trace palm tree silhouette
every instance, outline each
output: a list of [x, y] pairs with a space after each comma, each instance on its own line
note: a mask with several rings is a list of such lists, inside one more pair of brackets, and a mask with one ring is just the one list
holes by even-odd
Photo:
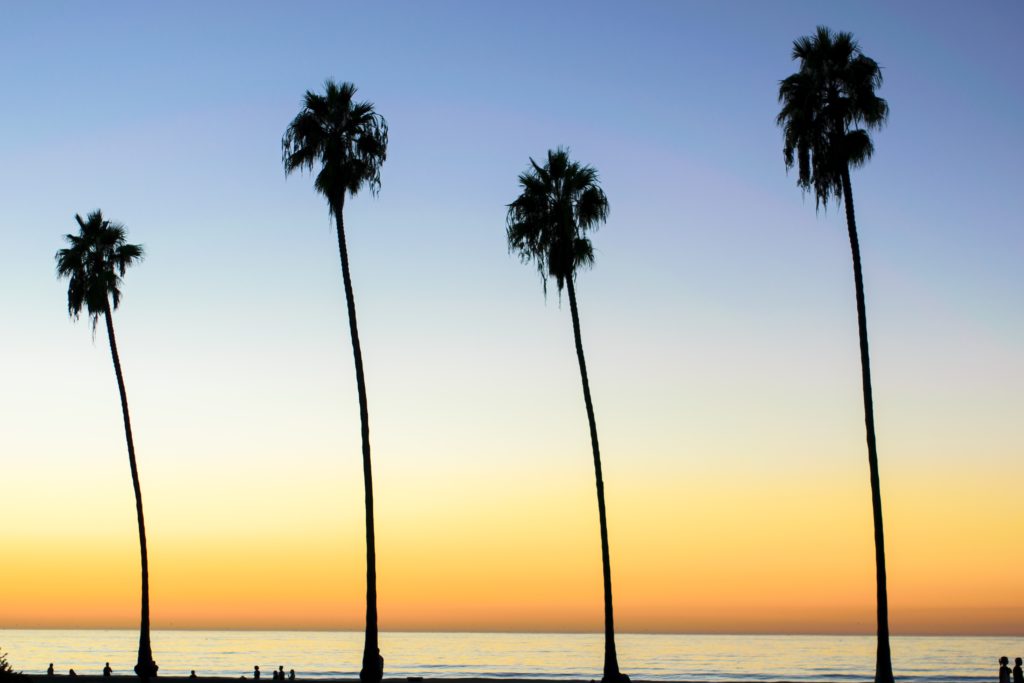
[[815, 194], [816, 206], [827, 205], [829, 199], [844, 200], [853, 263], [858, 319], [866, 431], [872, 499], [876, 566], [878, 648], [875, 683], [892, 683], [893, 677], [889, 639], [887, 592], [883, 524], [872, 397], [868, 340], [862, 270], [849, 168], [861, 166], [872, 156], [873, 146], [868, 130], [882, 128], [888, 115], [888, 104], [874, 92], [882, 85], [882, 71], [875, 61], [865, 56], [851, 34], [842, 32], [835, 33], [820, 25], [814, 35], [798, 38], [793, 45], [792, 58], [800, 63], [799, 70], [780, 82], [779, 102], [783, 105], [776, 122], [784, 131], [784, 151], [786, 167], [798, 166], [798, 186]]
[[316, 190], [324, 195], [335, 218], [354, 361], [360, 412], [365, 502], [367, 581], [365, 644], [360, 678], [363, 683], [379, 683], [383, 675], [383, 659], [380, 654], [378, 636], [373, 498], [367, 398], [362, 358], [344, 228], [343, 212], [346, 195], [356, 195], [364, 185], [375, 195], [380, 188], [380, 169], [386, 158], [387, 124], [370, 103], [353, 101], [356, 87], [350, 83], [337, 84], [327, 79], [324, 95], [306, 91], [302, 109], [289, 125], [282, 139], [282, 156], [286, 175], [298, 169], [312, 170], [319, 166], [314, 183]]
[[101, 316], [105, 322], [121, 402], [130, 468], [135, 496], [141, 559], [142, 583], [140, 635], [138, 658], [135, 671], [142, 679], [157, 675], [157, 667], [153, 659], [150, 638], [149, 582], [147, 544], [141, 490], [137, 466], [125, 386], [117, 346], [112, 318], [112, 310], [117, 309], [120, 303], [122, 278], [128, 267], [140, 262], [144, 255], [142, 246], [127, 243], [124, 225], [103, 219], [101, 211], [97, 210], [89, 214], [85, 220], [77, 213], [75, 218], [79, 226], [79, 233], [64, 235], [69, 246], [56, 252], [57, 273], [59, 277], [68, 279], [68, 313], [76, 321], [84, 308], [91, 320], [94, 332]]
[[599, 185], [596, 169], [570, 160], [567, 150], [560, 148], [548, 152], [548, 161], [543, 167], [530, 158], [531, 168], [518, 176], [522, 193], [507, 209], [507, 236], [509, 251], [517, 253], [523, 263], [534, 261], [542, 278], [546, 294], [548, 277], [554, 278], [560, 294], [564, 287], [568, 292], [576, 349], [580, 370], [594, 460], [602, 551], [605, 619], [605, 656], [603, 682], [610, 683], [629, 681], [628, 676], [619, 672], [615, 643], [610, 559], [603, 480], [596, 424], [582, 344], [574, 280], [578, 269], [592, 266], [594, 259], [592, 245], [586, 234], [607, 220], [609, 209], [607, 198]]

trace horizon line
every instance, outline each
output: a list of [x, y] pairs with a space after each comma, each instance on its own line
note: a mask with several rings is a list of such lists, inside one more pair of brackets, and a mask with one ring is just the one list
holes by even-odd
[[[876, 633], [869, 631], [798, 631], [784, 632], [770, 631], [653, 631], [617, 630], [615, 635], [688, 636], [710, 636], [845, 637], [875, 637]], [[419, 633], [465, 635], [602, 635], [602, 628], [589, 631], [573, 630], [555, 630], [551, 631], [502, 629], [469, 630], [459, 629], [397, 629], [380, 629], [380, 633]], [[289, 632], [312, 633], [364, 633], [364, 628], [340, 628], [298, 627], [286, 628], [252, 627], [215, 628], [203, 627], [174, 626], [170, 627], [151, 627], [152, 631], [237, 632]], [[894, 633], [890, 632], [890, 636], [896, 638], [1024, 638], [1024, 631], [999, 633], [944, 633], [910, 632]], [[138, 631], [138, 627], [119, 626], [115, 627], [83, 626], [50, 626], [14, 627], [0, 625], [0, 631]]]

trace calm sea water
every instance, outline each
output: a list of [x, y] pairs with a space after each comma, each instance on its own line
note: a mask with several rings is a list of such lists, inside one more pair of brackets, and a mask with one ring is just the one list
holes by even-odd
[[[863, 636], [621, 635], [617, 637], [620, 667], [634, 679], [660, 681], [824, 681], [838, 683], [872, 681], [875, 639]], [[604, 638], [596, 634], [381, 633], [386, 679], [410, 676], [449, 677], [600, 679]], [[153, 631], [153, 647], [162, 675], [187, 675], [192, 668], [200, 675], [249, 676], [257, 663], [266, 677], [281, 664], [301, 678], [357, 677], [361, 659], [362, 633], [352, 632]], [[136, 630], [0, 630], [0, 652], [7, 651], [12, 665], [27, 673], [43, 673], [51, 660], [58, 672], [99, 673], [107, 660], [118, 674], [131, 674], [137, 650]], [[1024, 638], [962, 637], [896, 637], [891, 641], [897, 680], [912, 682], [956, 682], [997, 681], [998, 656], [1024, 656]]]

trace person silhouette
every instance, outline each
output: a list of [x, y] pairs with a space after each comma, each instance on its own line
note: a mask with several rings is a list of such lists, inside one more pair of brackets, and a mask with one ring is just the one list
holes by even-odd
[[257, 664], [254, 668], [253, 678], [257, 680], [260, 679], [260, 670], [258, 665]]
[[1013, 679], [1013, 683], [1024, 683], [1024, 671], [1022, 671], [1022, 665], [1024, 662], [1020, 656], [1015, 659], [1015, 665], [1012, 670]]
[[288, 676], [288, 680], [295, 680], [295, 671], [294, 669], [290, 669]]
[[69, 676], [72, 677], [76, 677], [77, 675], [73, 668], [72, 668], [70, 669], [69, 670]]
[[286, 677], [286, 675], [282, 664], [277, 672], [277, 676], [279, 680], [284, 680]]
[[1009, 662], [1008, 657], [1004, 656], [999, 659], [1000, 668], [999, 669], [999, 683], [1010, 683], [1011, 672], [1008, 664]]
[[52, 662], [48, 666], [46, 674], [49, 676], [53, 676], [54, 674], [54, 666]]
[[189, 678], [197, 678], [195, 670], [191, 670], [191, 672]]
[[110, 677], [112, 673], [112, 670], [110, 666], [109, 662], [106, 662], [104, 669], [103, 667], [102, 675], [105, 677]]
[[273, 670], [272, 675], [272, 679], [275, 680], [279, 680], [280, 676], [278, 670]]

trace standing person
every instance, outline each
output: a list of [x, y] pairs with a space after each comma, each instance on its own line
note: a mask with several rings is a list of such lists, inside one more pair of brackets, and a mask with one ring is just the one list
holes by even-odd
[[1009, 663], [1008, 657], [1004, 656], [999, 659], [1000, 668], [999, 669], [999, 683], [1010, 683], [1011, 670], [1008, 665]]
[[1022, 671], [1022, 663], [1024, 663], [1020, 657], [1015, 658], [1015, 665], [1012, 670], [1013, 683], [1024, 683], [1024, 671]]
[[258, 665], [254, 665], [254, 671], [253, 676], [255, 680], [259, 680], [260, 678], [260, 670]]
[[110, 677], [112, 673], [112, 670], [110, 666], [109, 662], [106, 662], [104, 669], [103, 667], [102, 675], [105, 677]]
[[52, 662], [48, 665], [47, 672], [46, 672], [48, 676], [53, 676], [54, 674], [54, 666]]

